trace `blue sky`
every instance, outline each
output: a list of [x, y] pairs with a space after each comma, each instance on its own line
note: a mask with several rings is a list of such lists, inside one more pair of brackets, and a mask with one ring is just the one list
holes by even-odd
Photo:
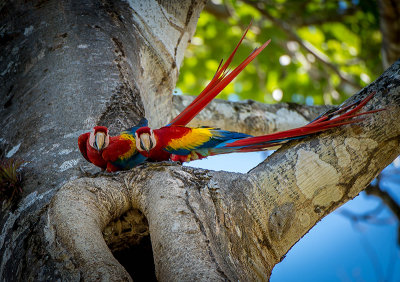
[[[369, 196], [362, 192], [359, 196], [344, 205], [323, 219], [302, 238], [288, 253], [285, 259], [274, 268], [271, 278], [271, 282], [284, 281], [381, 281], [400, 281], [400, 249], [397, 243], [397, 236], [398, 222], [388, 208], [377, 197]], [[217, 170], [224, 170], [244, 173], [265, 159], [265, 153], [247, 153], [245, 154], [233, 154], [211, 157], [204, 160], [189, 162], [188, 166]], [[400, 200], [400, 156], [395, 162], [383, 171], [381, 183], [382, 187], [392, 195], [399, 204]], [[363, 221], [356, 223], [345, 214], [363, 214], [370, 211], [377, 211], [377, 219], [372, 223]]]

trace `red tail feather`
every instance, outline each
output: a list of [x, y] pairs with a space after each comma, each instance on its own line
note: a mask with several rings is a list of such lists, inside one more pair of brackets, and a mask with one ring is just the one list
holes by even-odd
[[243, 40], [249, 29], [251, 24], [247, 28], [239, 42], [223, 66], [218, 68], [216, 73], [210, 83], [206, 87], [192, 103], [187, 107], [175, 118], [171, 121], [169, 125], [186, 125], [203, 109], [235, 78], [269, 43], [271, 41], [269, 40], [260, 47], [255, 50], [236, 68], [232, 72], [228, 73], [227, 69], [231, 62], [239, 46]]
[[180, 120], [184, 118], [190, 111], [193, 106], [205, 95], [222, 79], [223, 79], [224, 75], [222, 77], [221, 74], [226, 70], [233, 58], [238, 48], [242, 42], [249, 29], [251, 25], [251, 22], [248, 27], [246, 29], [243, 35], [233, 51], [227, 60], [221, 68], [221, 65], [223, 61], [221, 61], [216, 72], [216, 73], [213, 78], [201, 93], [193, 100], [191, 104], [184, 109], [181, 113], [170, 122], [170, 125], [186, 125], [187, 123], [180, 122]]
[[[243, 148], [244, 151], [251, 151], [254, 149], [265, 148], [276, 145], [283, 141], [289, 141], [287, 139], [305, 136], [315, 133], [321, 132], [331, 128], [337, 127], [343, 125], [355, 123], [364, 120], [364, 118], [352, 119], [354, 118], [377, 112], [381, 111], [386, 109], [373, 110], [356, 114], [373, 96], [376, 93], [374, 92], [363, 100], [344, 107], [332, 113], [330, 113], [321, 117], [302, 127], [280, 132], [278, 132], [262, 136], [246, 138], [227, 144], [226, 147], [231, 147], [252, 146], [248, 148]], [[344, 110], [348, 111], [336, 117], [333, 116], [343, 112]], [[353, 106], [355, 106], [353, 109], [349, 110]]]
[[306, 126], [321, 122], [321, 121], [326, 120], [334, 116], [344, 112], [356, 105], [357, 105], [355, 108], [349, 111], [342, 115], [342, 117], [350, 115], [355, 112], [356, 112], [362, 108], [376, 93], [376, 91], [375, 91], [361, 101], [357, 101], [350, 104], [346, 106], [342, 107], [335, 111], [329, 114], [324, 115], [316, 119], [307, 125]]

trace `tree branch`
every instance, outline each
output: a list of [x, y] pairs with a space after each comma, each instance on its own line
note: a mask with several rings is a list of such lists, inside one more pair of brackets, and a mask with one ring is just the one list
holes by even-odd
[[[170, 108], [165, 107], [171, 100], [169, 94], [176, 78], [177, 68], [186, 39], [192, 34], [197, 17], [204, 3], [200, 1], [185, 2], [179, 9], [169, 1], [161, 2], [153, 23], [145, 15], [154, 6], [129, 7], [127, 2], [71, 1], [43, 1], [38, 4], [7, 3], [8, 21], [18, 15], [26, 15], [25, 19], [6, 26], [4, 32], [11, 36], [4, 49], [6, 61], [0, 63], [6, 72], [2, 78], [6, 85], [0, 94], [11, 102], [0, 112], [5, 143], [13, 145], [6, 152], [15, 151], [17, 156], [29, 161], [25, 182], [28, 190], [15, 211], [2, 210], [0, 241], [0, 280], [70, 280], [131, 279], [112, 255], [109, 246], [114, 250], [139, 241], [141, 236], [150, 232], [158, 280], [268, 280], [274, 266], [294, 243], [322, 217], [357, 193], [399, 153], [399, 105], [400, 65], [399, 61], [377, 81], [359, 94], [357, 98], [376, 90], [377, 94], [365, 109], [387, 107], [386, 111], [373, 114], [363, 122], [310, 137], [302, 143], [292, 142], [247, 174], [209, 171], [161, 163], [142, 165], [131, 171], [91, 179], [81, 178], [76, 168], [83, 159], [77, 149], [76, 137], [98, 122], [105, 122], [115, 130], [138, 120], [145, 108], [147, 116], [154, 114], [154, 123], [164, 123]], [[142, 211], [132, 223], [141, 227], [125, 233], [118, 220], [133, 209]], [[238, 110], [247, 119], [258, 104], [245, 103]], [[258, 122], [247, 122], [244, 129]], [[20, 34], [12, 37], [14, 27]], [[219, 102], [234, 107], [230, 102]], [[261, 108], [260, 117], [266, 112]], [[42, 24], [43, 16], [48, 24]]]
[[[86, 163], [77, 146], [77, 137], [99, 123], [108, 126], [113, 134], [133, 125], [146, 113], [156, 125], [170, 118], [171, 99], [170, 94], [175, 86], [179, 66], [190, 37], [194, 33], [198, 17], [204, 5], [204, 0], [185, 1], [179, 4], [166, 1], [91, 1], [62, 0], [64, 1], [5, 2], [1, 4], [1, 37], [2, 59], [0, 63], [0, 100], [5, 102], [1, 104], [0, 117], [2, 130], [0, 136], [1, 151], [27, 161], [24, 171], [24, 194], [16, 210], [11, 211], [2, 206], [0, 218], [0, 280], [55, 280], [80, 281], [83, 276], [89, 280], [127, 278], [127, 274], [110, 253], [104, 241], [101, 231], [103, 223], [113, 219], [115, 206], [105, 206], [105, 202], [113, 198], [112, 189], [107, 190], [111, 196], [97, 202], [92, 199], [97, 189], [77, 190], [70, 186], [72, 192], [67, 196], [69, 188], [61, 191], [55, 198], [53, 206], [49, 209], [50, 199], [63, 184], [80, 176], [79, 165]], [[87, 207], [80, 199], [87, 199], [95, 206]], [[63, 211], [69, 211], [77, 217], [68, 217]], [[113, 247], [113, 238], [107, 234], [108, 241]], [[70, 209], [61, 205], [71, 202]], [[92, 242], [100, 243], [95, 247]]]
[[45, 235], [49, 243], [49, 248], [53, 258], [65, 261], [66, 257], [62, 258], [58, 252], [59, 248], [66, 249], [75, 263], [75, 267], [80, 269], [84, 280], [91, 281], [105, 280], [106, 281], [130, 281], [132, 280], [126, 271], [114, 257], [105, 242], [102, 232], [111, 221], [123, 214], [131, 208], [128, 191], [125, 189], [121, 189], [121, 184], [103, 177], [98, 179], [82, 179], [69, 183], [59, 190], [50, 204]]
[[[400, 111], [400, 60], [372, 84], [362, 90], [356, 97], [364, 97], [375, 89], [378, 93], [365, 109], [387, 108], [387, 110], [369, 117], [362, 123], [321, 134], [317, 140], [305, 140], [289, 145], [273, 154], [267, 161], [261, 164], [250, 172], [251, 176], [258, 180], [258, 184], [253, 192], [255, 200], [261, 207], [264, 200], [264, 195], [268, 194], [268, 199], [275, 204], [260, 212], [265, 215], [265, 223], [264, 230], [268, 232], [275, 250], [279, 258], [285, 254], [310, 228], [323, 217], [350, 199], [356, 196], [383, 168], [389, 164], [399, 155], [400, 127], [396, 117]], [[390, 81], [390, 87], [386, 88], [386, 81]]]
[[213, 15], [219, 19], [226, 19], [232, 16], [232, 15], [227, 5], [223, 4], [217, 4], [212, 1], [208, 1], [204, 9], [204, 10]]
[[[290, 2], [290, 4], [295, 6], [288, 8], [288, 3], [279, 3], [280, 5], [281, 11], [284, 10], [286, 19], [291, 17], [290, 25], [299, 27], [304, 26], [316, 25], [320, 25], [331, 22], [340, 22], [347, 16], [355, 14], [355, 12], [359, 11], [359, 7], [349, 0], [347, 3], [348, 7], [340, 10], [340, 14], [339, 15], [337, 9], [333, 9], [329, 10], [319, 11], [306, 17], [293, 17], [293, 14], [297, 11], [304, 10], [307, 2]], [[225, 20], [231, 17], [232, 13], [229, 6], [224, 3], [220, 4], [217, 4], [209, 0], [206, 5], [204, 10], [213, 15], [219, 19]], [[274, 1], [264, 1], [267, 5], [276, 7], [277, 3]]]
[[[227, 130], [241, 132], [254, 135], [262, 135], [270, 133], [289, 129], [302, 126], [310, 121], [320, 114], [334, 106], [308, 106], [291, 103], [269, 104], [265, 104], [251, 100], [236, 102], [216, 99], [202, 111], [196, 117], [189, 125], [194, 127], [203, 126], [213, 126]], [[180, 113], [194, 98], [194, 96], [175, 96], [173, 98], [174, 109], [173, 110], [173, 115]]]

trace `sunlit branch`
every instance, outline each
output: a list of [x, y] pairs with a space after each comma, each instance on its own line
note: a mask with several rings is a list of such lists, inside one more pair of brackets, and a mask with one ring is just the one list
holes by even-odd
[[332, 11], [332, 13], [326, 13], [320, 14], [316, 13], [315, 15], [307, 17], [307, 18], [300, 17], [296, 18], [294, 24], [299, 27], [305, 26], [316, 25], [321, 25], [326, 23], [343, 21], [342, 20], [346, 17], [352, 15], [353, 15], [358, 11], [357, 7], [353, 5], [353, 6], [350, 7], [343, 10], [342, 9], [340, 14], [338, 14], [336, 10]]

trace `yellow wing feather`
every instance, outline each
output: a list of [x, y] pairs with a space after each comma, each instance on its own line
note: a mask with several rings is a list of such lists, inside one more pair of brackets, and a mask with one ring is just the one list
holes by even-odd
[[134, 137], [130, 134], [121, 133], [120, 138], [124, 140], [128, 140], [131, 141], [130, 144], [130, 149], [123, 154], [118, 157], [123, 160], [123, 159], [127, 159], [131, 157], [131, 156], [137, 152], [136, 146], [136, 142]]
[[210, 140], [213, 135], [211, 132], [211, 128], [191, 128], [191, 131], [190, 131], [185, 135], [179, 138], [175, 139], [171, 139], [168, 143], [167, 147], [171, 148], [172, 150], [187, 149], [189, 150], [194, 149], [200, 146], [206, 142]]

